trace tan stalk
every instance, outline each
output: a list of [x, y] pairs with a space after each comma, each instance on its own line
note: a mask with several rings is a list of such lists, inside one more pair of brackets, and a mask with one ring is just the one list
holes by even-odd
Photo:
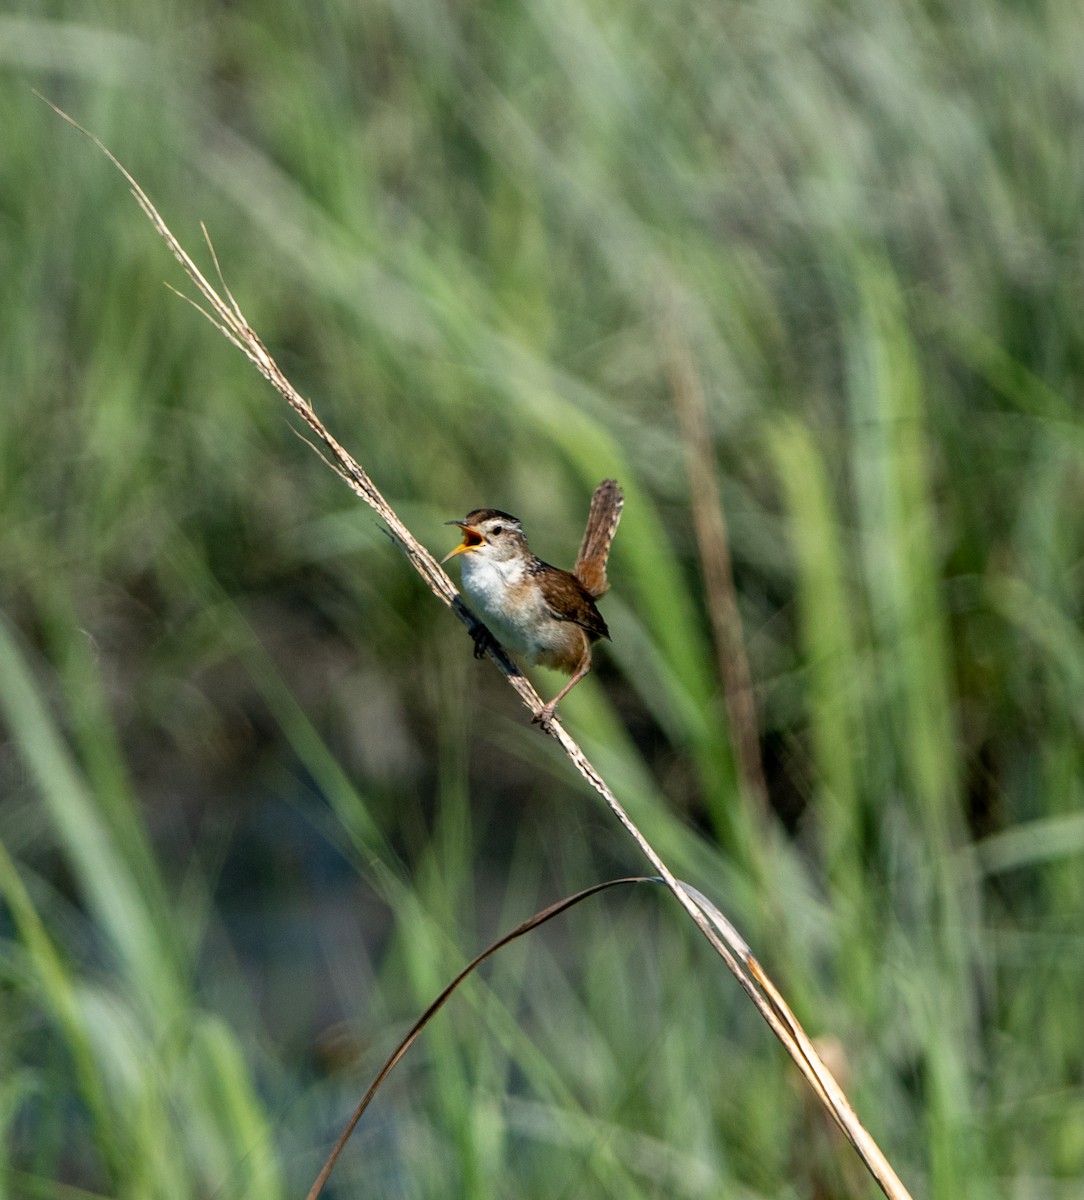
[[678, 312], [671, 306], [663, 321], [663, 339], [669, 366], [672, 398], [678, 418], [688, 480], [694, 532], [697, 543], [724, 701], [740, 778], [761, 822], [769, 816], [769, 797], [761, 760], [755, 693], [746, 652], [733, 575], [727, 523], [719, 486], [705, 392]]

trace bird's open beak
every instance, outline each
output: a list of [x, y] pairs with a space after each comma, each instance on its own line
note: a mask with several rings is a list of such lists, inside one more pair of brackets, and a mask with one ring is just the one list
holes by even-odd
[[460, 520], [447, 521], [446, 524], [460, 527], [463, 533], [464, 542], [454, 549], [441, 560], [442, 564], [447, 562], [452, 558], [460, 554], [476, 549], [484, 543], [484, 538], [478, 530], [464, 521]]

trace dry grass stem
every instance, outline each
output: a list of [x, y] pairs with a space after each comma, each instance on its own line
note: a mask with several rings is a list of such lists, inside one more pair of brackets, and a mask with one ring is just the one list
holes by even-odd
[[322, 1167], [305, 1199], [317, 1200], [358, 1123], [382, 1084], [405, 1055], [427, 1025], [465, 979], [484, 962], [509, 944], [594, 895], [618, 886], [643, 883], [662, 883], [660, 879], [642, 876], [608, 880], [591, 886], [546, 907], [491, 944], [467, 964], [433, 1001], [415, 1022], [380, 1069], [354, 1110]]
[[[596, 769], [556, 718], [546, 727], [590, 786], [598, 792], [695, 924], [726, 964], [839, 1125], [889, 1200], [910, 1200], [909, 1194], [853, 1111], [808, 1038], [730, 923], [705, 898], [679, 882], [636, 826]], [[413, 536], [355, 459], [334, 439], [309, 404], [290, 384], [231, 296], [223, 301], [182, 247], [136, 180], [100, 140], [59, 109], [50, 104], [56, 113], [90, 138], [124, 176], [141, 208], [208, 304], [205, 315], [264, 375], [327, 450], [331, 466], [382, 519], [402, 551], [433, 592], [471, 628], [478, 623], [462, 601], [455, 586], [434, 557]], [[543, 708], [539, 695], [500, 648], [486, 650], [534, 715]]]
[[664, 322], [664, 341], [670, 372], [672, 396], [678, 419], [688, 478], [694, 529], [701, 565], [720, 678], [740, 778], [761, 819], [769, 813], [769, 798], [761, 760], [755, 698], [734, 584], [725, 513], [718, 485], [704, 390], [677, 313], [671, 309]]

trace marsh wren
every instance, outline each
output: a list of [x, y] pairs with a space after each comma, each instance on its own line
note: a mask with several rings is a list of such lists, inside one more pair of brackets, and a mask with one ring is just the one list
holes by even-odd
[[[600, 638], [609, 638], [609, 631], [594, 602], [610, 588], [606, 573], [607, 559], [623, 506], [623, 495], [615, 480], [605, 480], [596, 487], [579, 555], [571, 573], [539, 560], [531, 551], [518, 518], [489, 507], [470, 512], [465, 519], [446, 522], [462, 529], [464, 541], [441, 561], [461, 556], [463, 591], [499, 642], [530, 664], [560, 669], [573, 677], [533, 720], [546, 726], [559, 702], [591, 669], [591, 644]], [[483, 627], [475, 634], [476, 656], [484, 654], [487, 632]]]

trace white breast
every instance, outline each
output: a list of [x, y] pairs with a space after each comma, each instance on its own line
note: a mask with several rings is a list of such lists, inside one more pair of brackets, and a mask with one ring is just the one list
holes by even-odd
[[[527, 564], [521, 556], [498, 562], [481, 554], [467, 553], [462, 556], [462, 585], [471, 605], [501, 643], [510, 650], [524, 656], [533, 662], [544, 648], [542, 634], [547, 621], [553, 623], [538, 589], [530, 589], [536, 603], [522, 604], [523, 594], [519, 589], [525, 577]], [[521, 602], [511, 611], [506, 602], [511, 591]]]

